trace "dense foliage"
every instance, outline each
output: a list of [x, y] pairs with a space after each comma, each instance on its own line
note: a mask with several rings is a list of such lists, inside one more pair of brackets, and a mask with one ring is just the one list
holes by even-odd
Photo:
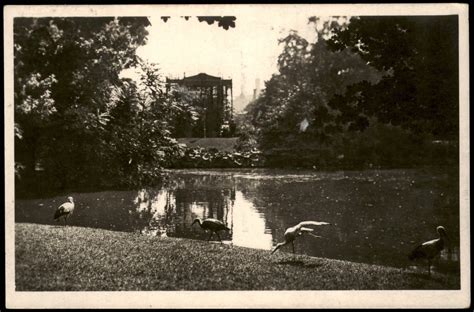
[[201, 148], [185, 148], [183, 153], [171, 162], [170, 167], [175, 168], [243, 168], [260, 167], [264, 166], [264, 157], [262, 157], [261, 152], [255, 149], [239, 151], [236, 150], [232, 151], [221, 151], [216, 148]]
[[246, 127], [243, 132], [247, 140], [256, 139], [259, 147], [268, 158], [267, 165], [282, 166], [303, 166], [319, 168], [360, 168], [376, 166], [391, 167], [403, 167], [446, 162], [455, 162], [458, 102], [457, 87], [457, 24], [455, 18], [383, 17], [365, 17], [346, 19], [336, 17], [323, 23], [315, 17], [309, 20], [315, 24], [317, 40], [313, 45], [293, 31], [280, 42], [285, 46], [278, 60], [279, 72], [266, 82], [262, 95], [247, 107], [245, 119], [251, 126]]
[[[136, 49], [146, 43], [148, 18], [125, 18], [101, 17], [97, 18], [16, 18], [14, 23], [15, 119], [15, 157], [17, 173], [17, 190], [41, 191], [85, 187], [91, 188], [149, 183], [158, 179], [160, 168], [166, 165], [172, 156], [180, 153], [178, 144], [172, 137], [173, 126], [180, 120], [192, 120], [195, 112], [189, 107], [185, 92], [174, 90], [167, 94], [163, 91], [162, 80], [155, 65], [143, 62], [136, 56]], [[119, 73], [130, 67], [142, 68], [142, 76], [139, 82], [121, 78]]]
[[346, 121], [358, 118], [365, 120], [359, 125], [364, 128], [370, 116], [375, 116], [380, 122], [402, 127], [411, 131], [415, 134], [429, 134], [439, 139], [456, 139], [458, 132], [458, 65], [458, 17], [454, 16], [419, 17], [367, 17], [353, 18], [347, 28], [335, 30], [335, 35], [328, 40], [328, 46], [337, 51], [348, 49], [359, 55], [372, 66], [385, 73], [382, 79], [374, 86], [363, 82], [353, 85], [344, 96], [336, 97], [330, 105], [342, 112], [341, 120]]

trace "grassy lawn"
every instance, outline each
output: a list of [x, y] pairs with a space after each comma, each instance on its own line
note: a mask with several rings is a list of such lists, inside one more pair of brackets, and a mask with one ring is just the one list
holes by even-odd
[[232, 138], [178, 138], [178, 142], [187, 145], [187, 147], [200, 147], [208, 149], [211, 148], [215, 148], [222, 152], [223, 151], [230, 152], [234, 151], [234, 146], [236, 145], [238, 138], [234, 137]]
[[295, 257], [290, 253], [278, 252], [272, 255], [267, 251], [238, 247], [212, 242], [174, 238], [151, 237], [130, 233], [87, 228], [54, 226], [22, 223], [15, 224], [16, 291], [29, 291], [46, 290], [50, 291], [73, 290], [93, 291], [132, 290], [304, 290], [389, 289], [459, 289], [459, 277], [434, 273], [430, 279], [422, 272], [299, 255]]

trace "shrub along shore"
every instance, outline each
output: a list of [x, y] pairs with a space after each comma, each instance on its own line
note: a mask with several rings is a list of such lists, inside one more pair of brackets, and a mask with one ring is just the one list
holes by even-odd
[[410, 289], [460, 289], [460, 277], [435, 273], [429, 278], [424, 271], [419, 271], [299, 255], [294, 256], [285, 252], [278, 252], [272, 255], [268, 251], [239, 247], [213, 242], [175, 238], [145, 236], [131, 233], [79, 227], [69, 227], [21, 223], [16, 223], [15, 228], [15, 279], [17, 291], [53, 291], [76, 290], [89, 291], [146, 290], [336, 290], [359, 289], [389, 290]]

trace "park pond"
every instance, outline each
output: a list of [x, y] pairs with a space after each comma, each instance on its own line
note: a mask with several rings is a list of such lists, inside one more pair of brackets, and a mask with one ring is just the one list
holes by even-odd
[[[305, 220], [326, 221], [333, 225], [315, 227], [315, 234], [323, 237], [303, 236], [295, 241], [296, 252], [313, 256], [400, 267], [410, 266], [407, 255], [418, 243], [437, 237], [436, 226], [444, 225], [451, 240], [452, 253], [443, 253], [437, 264], [437, 270], [459, 274], [459, 193], [457, 173], [432, 170], [379, 170], [323, 172], [303, 170], [252, 169], [240, 170], [187, 170], [167, 171], [169, 178], [163, 186], [138, 190], [64, 194], [53, 198], [17, 199], [15, 205], [15, 221], [45, 224], [57, 224], [53, 220], [54, 210], [69, 196], [73, 196], [76, 204], [74, 214], [68, 221], [68, 225], [132, 232], [142, 235], [152, 235], [207, 240], [208, 236], [197, 224], [191, 226], [193, 218], [213, 218], [221, 220], [230, 228], [230, 232], [222, 232], [221, 237], [225, 244], [268, 250], [282, 240], [285, 229]], [[291, 252], [291, 245], [283, 247], [281, 251]]]

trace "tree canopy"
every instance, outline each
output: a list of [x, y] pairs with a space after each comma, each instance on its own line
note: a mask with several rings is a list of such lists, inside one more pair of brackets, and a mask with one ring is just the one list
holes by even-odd
[[278, 60], [278, 71], [266, 84], [261, 96], [247, 107], [246, 120], [253, 126], [245, 128], [245, 136], [255, 138], [264, 152], [271, 157], [277, 157], [276, 165], [295, 164], [302, 166], [356, 166], [375, 164], [386, 166], [411, 166], [423, 163], [445, 161], [448, 154], [455, 150], [455, 144], [438, 147], [430, 143], [442, 140], [456, 142], [458, 130], [458, 71], [457, 16], [435, 17], [403, 17], [335, 17], [325, 20], [315, 17], [308, 19], [315, 27], [316, 42], [312, 45], [294, 31], [282, 39], [283, 50]]
[[375, 86], [362, 82], [351, 86], [346, 94], [335, 97], [329, 105], [341, 111], [341, 120], [352, 123], [357, 119], [366, 121], [359, 124], [356, 128], [365, 129], [369, 117], [375, 117], [381, 122], [394, 125], [399, 125], [418, 134], [427, 133], [442, 139], [455, 139], [458, 134], [458, 90], [459, 86], [458, 75], [458, 16], [386, 16], [353, 17], [345, 29], [336, 29], [333, 36], [328, 41], [328, 46], [335, 51], [350, 49], [370, 65], [385, 73], [383, 77]]
[[337, 122], [338, 111], [328, 105], [332, 97], [337, 94], [343, 94], [347, 86], [363, 80], [371, 83], [377, 81], [379, 75], [376, 70], [367, 65], [358, 55], [348, 50], [333, 52], [328, 49], [326, 41], [322, 38], [312, 45], [294, 31], [282, 39], [283, 50], [278, 59], [279, 73], [272, 76], [270, 80], [265, 83], [265, 89], [257, 100], [248, 106], [247, 110], [252, 122], [258, 130], [260, 146], [265, 150], [280, 149], [288, 149], [317, 150], [330, 143], [335, 133], [341, 131], [341, 127]]
[[[146, 43], [148, 19], [143, 17], [102, 17], [92, 18], [16, 18], [14, 22], [15, 120], [16, 125], [15, 153], [20, 182], [31, 181], [30, 189], [41, 186], [37, 184], [39, 178], [52, 189], [63, 189], [73, 187], [147, 183], [158, 175], [160, 168], [165, 165], [170, 154], [178, 152], [177, 142], [170, 136], [175, 120], [182, 115], [192, 115], [193, 111], [178, 94], [166, 95], [162, 87], [163, 82], [156, 66], [142, 61], [136, 54], [136, 49]], [[141, 80], [137, 82], [120, 78], [120, 73], [128, 67], [140, 67], [143, 73]]]

